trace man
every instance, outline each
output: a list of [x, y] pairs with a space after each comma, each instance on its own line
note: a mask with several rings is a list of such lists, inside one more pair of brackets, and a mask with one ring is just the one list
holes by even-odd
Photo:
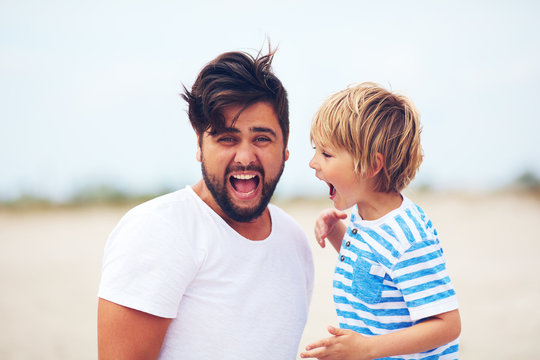
[[292, 218], [269, 202], [289, 155], [287, 147], [289, 128], [287, 94], [281, 83], [271, 70], [272, 54], [254, 57], [238, 51], [221, 55], [204, 67], [190, 91], [186, 89], [182, 97], [188, 102], [190, 121], [197, 135], [197, 160], [201, 162], [203, 179], [191, 187], [154, 199], [129, 211], [112, 232], [106, 246], [99, 294], [98, 317], [98, 352], [101, 359], [294, 359], [306, 320], [313, 286], [313, 264], [306, 236]]

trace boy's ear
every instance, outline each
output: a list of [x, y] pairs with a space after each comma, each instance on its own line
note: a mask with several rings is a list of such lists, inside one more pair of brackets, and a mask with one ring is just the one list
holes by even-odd
[[376, 176], [382, 169], [384, 165], [384, 158], [382, 154], [378, 152], [377, 152], [375, 156], [375, 166], [372, 171], [370, 175], [372, 177]]
[[288, 148], [286, 148], [284, 154], [284, 161], [287, 161], [289, 158], [289, 152]]

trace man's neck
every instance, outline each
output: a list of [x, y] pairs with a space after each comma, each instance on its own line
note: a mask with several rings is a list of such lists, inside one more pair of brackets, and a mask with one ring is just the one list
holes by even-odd
[[232, 219], [228, 216], [225, 213], [216, 202], [213, 196], [202, 179], [192, 186], [192, 188], [197, 195], [218, 215], [234, 230], [242, 236], [253, 241], [264, 240], [270, 235], [272, 228], [272, 223], [268, 206], [259, 217], [248, 222], [239, 222]]

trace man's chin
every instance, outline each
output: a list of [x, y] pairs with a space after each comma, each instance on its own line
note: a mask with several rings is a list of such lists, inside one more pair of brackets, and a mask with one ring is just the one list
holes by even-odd
[[269, 182], [265, 183], [262, 176], [261, 181], [253, 192], [248, 194], [243, 194], [235, 190], [230, 183], [223, 184], [216, 181], [216, 178], [208, 175], [203, 164], [202, 168], [203, 176], [206, 186], [211, 193], [216, 203], [226, 216], [232, 220], [238, 222], [249, 222], [254, 220], [261, 216], [269, 203], [281, 174], [281, 171], [276, 178]]
[[254, 220], [261, 216], [265, 209], [270, 199], [263, 199], [263, 192], [260, 186], [249, 193], [244, 193], [237, 191], [231, 186], [227, 190], [227, 195], [219, 202], [222, 209], [228, 217], [237, 222], [249, 222]]
[[264, 203], [260, 201], [254, 205], [250, 206], [239, 206], [229, 201], [221, 206], [222, 209], [228, 217], [235, 221], [240, 222], [249, 222], [254, 220], [261, 216], [266, 208], [268, 203]]

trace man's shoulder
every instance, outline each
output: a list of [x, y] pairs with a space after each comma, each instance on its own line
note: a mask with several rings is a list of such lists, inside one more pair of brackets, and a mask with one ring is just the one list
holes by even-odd
[[166, 214], [172, 211], [183, 211], [186, 209], [192, 208], [195, 204], [194, 192], [188, 187], [158, 196], [142, 203], [129, 210], [127, 214], [133, 215], [150, 214]]
[[192, 224], [202, 217], [199, 210], [200, 206], [193, 191], [188, 186], [186, 188], [162, 195], [142, 203], [134, 207], [127, 211], [119, 222], [117, 227], [129, 227], [143, 229], [153, 229], [163, 227], [173, 229], [183, 228], [186, 223]]
[[136, 206], [127, 212], [120, 220], [109, 236], [110, 241], [117, 243], [126, 242], [130, 244], [139, 241], [144, 247], [150, 241], [156, 243], [180, 243], [177, 239], [188, 237], [201, 222], [202, 217], [197, 209], [199, 205], [193, 191], [189, 188], [183, 189], [159, 196]]

